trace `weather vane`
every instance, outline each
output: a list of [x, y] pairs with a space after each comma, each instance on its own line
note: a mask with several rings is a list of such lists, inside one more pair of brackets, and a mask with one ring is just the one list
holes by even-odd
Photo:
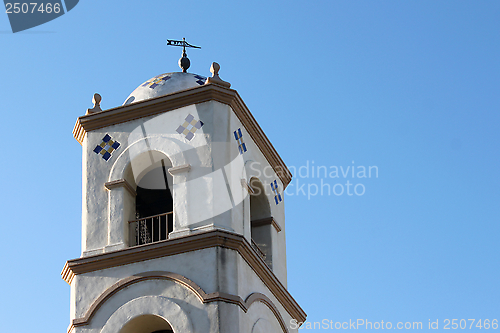
[[187, 72], [187, 70], [190, 66], [190, 60], [187, 58], [186, 47], [201, 49], [201, 47], [195, 46], [190, 44], [185, 41], [184, 37], [182, 41], [176, 40], [167, 40], [167, 45], [172, 46], [181, 46], [183, 47], [183, 51], [182, 56], [179, 60], [179, 65], [183, 72]]

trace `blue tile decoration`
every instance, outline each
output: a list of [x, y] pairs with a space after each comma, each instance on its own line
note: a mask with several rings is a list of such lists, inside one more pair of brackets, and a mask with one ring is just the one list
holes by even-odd
[[180, 134], [184, 134], [187, 140], [189, 141], [194, 137], [194, 133], [204, 125], [204, 123], [200, 120], [196, 120], [190, 113], [185, 119], [184, 123], [177, 128], [176, 131]]
[[152, 89], [160, 85], [166, 84], [164, 83], [171, 78], [170, 75], [171, 74], [161, 74], [147, 81], [143, 84], [142, 83], [142, 87], [148, 87]]
[[103, 137], [103, 138], [101, 143], [94, 148], [96, 149], [92, 150], [97, 154], [100, 154], [105, 161], [108, 161], [112, 155], [112, 153], [120, 147], [120, 143], [117, 141], [112, 140], [112, 137], [107, 134]]
[[196, 82], [200, 85], [204, 85], [206, 81], [206, 78], [202, 76], [198, 75], [193, 76], [198, 80]]
[[236, 140], [238, 144], [239, 153], [242, 154], [247, 151], [246, 145], [243, 141], [241, 129], [239, 127], [237, 131], [234, 131], [234, 135]]
[[278, 189], [278, 185], [276, 180], [274, 180], [270, 185], [272, 190], [274, 194], [274, 197], [276, 205], [278, 205], [282, 200], [281, 194], [279, 193]]

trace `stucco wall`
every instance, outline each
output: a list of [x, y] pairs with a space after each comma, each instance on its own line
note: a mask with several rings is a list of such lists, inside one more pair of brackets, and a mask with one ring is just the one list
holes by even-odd
[[[127, 221], [134, 217], [134, 197], [123, 188], [105, 189], [104, 183], [125, 178], [134, 188], [137, 179], [148, 165], [165, 158], [169, 159], [173, 168], [189, 164], [191, 168], [173, 175], [174, 204], [174, 231], [170, 237], [179, 237], [195, 232], [217, 228], [243, 234], [250, 242], [250, 229], [249, 200], [247, 189], [241, 183], [242, 178], [248, 182], [254, 176], [263, 183], [272, 215], [281, 228], [281, 232], [273, 234], [273, 271], [286, 286], [286, 264], [283, 184], [230, 107], [218, 102], [213, 101], [181, 108], [155, 116], [143, 118], [89, 132], [83, 143], [84, 154], [82, 233], [82, 252], [84, 256], [120, 249], [128, 246], [128, 234]], [[203, 122], [203, 126], [195, 132], [192, 140], [187, 140], [185, 135], [177, 133], [176, 128], [190, 115]], [[93, 151], [107, 134], [121, 146], [113, 152], [107, 161]], [[234, 134], [239, 128], [242, 133], [242, 138], [247, 150], [240, 155]], [[282, 200], [277, 205], [270, 184], [276, 179]], [[143, 154], [149, 151], [155, 154]]]
[[[171, 168], [174, 206], [174, 230], [168, 237], [176, 238], [198, 232], [216, 229], [239, 233], [251, 243], [250, 198], [246, 185], [255, 177], [262, 183], [272, 216], [281, 230], [269, 226], [272, 244], [273, 272], [286, 288], [286, 262], [284, 197], [283, 184], [255, 142], [231, 108], [227, 104], [211, 101], [173, 110], [159, 115], [142, 118], [88, 132], [83, 142], [82, 256], [86, 257], [129, 247], [128, 222], [135, 216], [135, 196], [125, 186], [106, 189], [104, 183], [125, 179], [133, 190], [150, 165], [167, 157]], [[282, 332], [282, 322], [290, 323], [291, 316], [250, 266], [236, 251], [217, 247], [182, 253], [77, 275], [71, 285], [71, 319], [83, 318], [99, 297], [115, 284], [143, 272], [161, 271], [179, 274], [191, 280], [207, 294], [218, 292], [241, 297], [242, 301], [254, 293], [265, 295], [281, 314], [279, 321], [268, 305], [258, 301], [252, 304], [246, 313], [240, 305], [219, 301], [203, 302], [186, 286], [172, 280], [146, 280], [132, 284], [120, 290], [102, 302], [87, 325], [75, 327], [75, 332], [118, 332], [129, 320], [147, 313], [163, 318], [171, 324], [175, 333], [190, 332], [221, 332], [234, 333], [236, 327], [242, 332]], [[93, 151], [107, 135], [120, 144], [107, 160]], [[204, 123], [190, 139], [175, 130], [191, 116]], [[277, 203], [270, 184], [276, 181], [281, 198]], [[243, 134], [239, 142], [234, 138], [234, 130]], [[246, 150], [239, 151], [239, 143], [244, 142]]]
[[[175, 332], [221, 332], [234, 333], [236, 327], [240, 327], [240, 332], [251, 332], [258, 319], [266, 319], [256, 326], [256, 330], [269, 325], [277, 328], [271, 332], [282, 332], [279, 320], [266, 304], [259, 302], [253, 303], [246, 313], [239, 305], [222, 302], [203, 303], [193, 290], [178, 282], [166, 279], [153, 279], [138, 282], [127, 286], [103, 301], [87, 325], [76, 327], [76, 332], [101, 332], [101, 328], [106, 328], [105, 332], [118, 332], [129, 320], [146, 313], [159, 315], [170, 323]], [[200, 250], [92, 272], [76, 276], [73, 282], [72, 294], [76, 295], [72, 319], [84, 317], [95, 301], [117, 283], [132, 276], [147, 272], [166, 271], [184, 276], [196, 284], [207, 294], [219, 292], [238, 296], [245, 300], [254, 293], [259, 293], [268, 297], [281, 314], [281, 320], [289, 326], [291, 317], [282, 305], [243, 258], [234, 250], [218, 248]], [[185, 316], [189, 325], [185, 326], [176, 323], [176, 316]], [[146, 297], [149, 311], [145, 312]], [[167, 309], [159, 309], [168, 305]], [[143, 298], [139, 303], [135, 301]]]

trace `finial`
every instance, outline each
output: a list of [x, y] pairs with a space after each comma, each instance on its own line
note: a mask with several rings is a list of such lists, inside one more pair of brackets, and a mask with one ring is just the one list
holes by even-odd
[[205, 83], [205, 84], [209, 84], [210, 83], [220, 85], [228, 88], [232, 85], [228, 82], [224, 81], [220, 78], [218, 73], [220, 69], [220, 65], [216, 62], [213, 62], [211, 66], [210, 71], [212, 73], [212, 77], [208, 77]]
[[187, 58], [186, 47], [197, 48], [202, 48], [200, 47], [194, 46], [190, 44], [185, 41], [184, 37], [182, 41], [174, 40], [167, 40], [167, 45], [176, 46], [182, 46], [183, 48], [182, 56], [179, 60], [179, 65], [183, 72], [186, 73], [188, 68], [190, 67], [190, 60]]
[[[184, 45], [183, 50], [182, 57], [180, 58], [178, 63], [183, 72], [186, 73], [188, 68], [190, 67], [190, 61], [188, 57], [187, 59], [187, 54]], [[185, 38], [183, 38], [184, 43], [185, 42]]]
[[91, 109], [87, 109], [87, 113], [85, 114], [91, 114], [93, 113], [102, 111], [101, 106], [100, 108], [100, 103], [102, 99], [101, 95], [97, 93], [96, 92], [93, 96], [93, 100], [94, 107]]
[[218, 63], [214, 62], [213, 62], [211, 66], [210, 71], [211, 72], [213, 77], [215, 77], [219, 78], [219, 77], [218, 73], [220, 69], [220, 65]]

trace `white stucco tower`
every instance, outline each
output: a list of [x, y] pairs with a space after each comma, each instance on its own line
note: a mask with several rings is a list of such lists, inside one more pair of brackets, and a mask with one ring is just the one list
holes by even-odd
[[68, 333], [248, 333], [298, 332], [290, 327], [290, 321], [304, 322], [306, 315], [287, 290], [284, 200], [283, 192], [291, 178], [290, 172], [236, 91], [218, 77], [219, 65], [213, 62], [209, 78], [184, 71], [159, 75], [147, 81], [134, 90], [123, 105], [104, 111], [99, 107], [101, 96], [94, 95], [95, 107], [77, 119], [73, 134], [83, 147], [82, 256], [67, 262], [61, 276], [71, 287], [70, 325]]

